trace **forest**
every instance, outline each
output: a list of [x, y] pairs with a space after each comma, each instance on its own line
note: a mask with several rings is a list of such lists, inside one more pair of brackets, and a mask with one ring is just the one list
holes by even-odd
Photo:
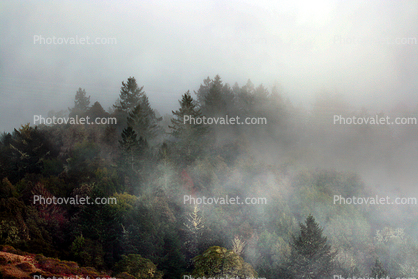
[[[335, 197], [409, 197], [406, 190], [392, 191], [385, 183], [407, 183], [414, 176], [413, 167], [418, 151], [416, 126], [410, 125], [334, 125], [334, 116], [379, 117], [393, 116], [418, 117], [418, 109], [401, 105], [390, 111], [373, 112], [364, 107], [355, 107], [337, 93], [319, 92], [311, 107], [292, 103], [279, 85], [269, 88], [254, 85], [250, 80], [244, 85], [226, 83], [218, 75], [203, 80], [196, 91], [179, 92], [178, 109], [162, 116], [151, 105], [145, 88], [133, 76], [122, 82], [120, 92], [115, 92], [115, 105], [105, 110], [98, 100], [93, 103], [85, 89], [75, 89], [74, 103], [66, 110], [49, 111], [48, 117], [80, 117], [116, 119], [116, 123], [99, 125], [79, 124], [24, 124], [0, 135], [0, 251], [12, 250], [36, 254], [40, 257], [74, 262], [118, 278], [277, 278], [347, 278], [353, 277], [392, 278], [418, 277], [418, 226], [416, 205], [335, 203]], [[184, 119], [207, 117], [232, 117], [266, 119], [264, 124], [236, 125], [190, 123]], [[260, 204], [200, 204], [184, 201], [206, 197], [220, 198], [224, 197], [261, 198], [267, 202]], [[38, 197], [47, 198], [109, 200], [117, 202], [83, 204], [79, 203], [41, 204]]]

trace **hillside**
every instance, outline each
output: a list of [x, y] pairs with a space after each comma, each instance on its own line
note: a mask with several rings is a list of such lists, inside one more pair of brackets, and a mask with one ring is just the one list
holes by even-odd
[[25, 278], [37, 278], [34, 276], [39, 275], [45, 277], [50, 277], [63, 278], [67, 277], [80, 278], [84, 277], [95, 278], [111, 278], [108, 274], [97, 272], [94, 268], [88, 267], [80, 267], [77, 263], [70, 261], [62, 261], [58, 259], [48, 258], [41, 255], [20, 252], [9, 246], [3, 246], [0, 252], [0, 275], [2, 279]]

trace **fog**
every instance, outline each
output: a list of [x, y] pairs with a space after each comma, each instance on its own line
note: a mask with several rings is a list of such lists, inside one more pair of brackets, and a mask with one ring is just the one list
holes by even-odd
[[[0, 133], [0, 177], [5, 189], [17, 188], [14, 195], [23, 201], [36, 191], [65, 195], [100, 193], [120, 197], [123, 206], [117, 209], [120, 220], [109, 225], [115, 231], [115, 240], [91, 230], [88, 207], [67, 207], [62, 214], [72, 226], [68, 233], [58, 225], [64, 235], [45, 253], [81, 262], [85, 259], [73, 251], [61, 254], [56, 252], [72, 246], [83, 234], [103, 262], [87, 263], [98, 269], [112, 270], [126, 253], [139, 254], [153, 261], [165, 274], [164, 279], [194, 270], [188, 262], [215, 244], [229, 249], [230, 240], [238, 236], [248, 244], [240, 255], [262, 275], [285, 274], [293, 234], [299, 230], [297, 224], [311, 214], [318, 220], [333, 247], [337, 247], [341, 274], [361, 276], [368, 274], [380, 252], [384, 267], [391, 274], [412, 275], [404, 270], [418, 264], [418, 225], [414, 223], [416, 205], [345, 207], [332, 204], [332, 196], [418, 197], [417, 183], [418, 125], [344, 125], [336, 123], [336, 117], [351, 118], [418, 117], [418, 4], [413, 1], [232, 1], [1, 1], [0, 9]], [[175, 128], [168, 126], [189, 90], [197, 108], [213, 117], [232, 115], [266, 117], [267, 125], [210, 126], [207, 132], [186, 133], [180, 124]], [[215, 206], [199, 206], [206, 228], [198, 242], [196, 227], [192, 245], [185, 224], [194, 211], [181, 200], [183, 196], [232, 194], [269, 197], [269, 206], [231, 206], [223, 211]], [[70, 114], [99, 115], [90, 108], [97, 100], [107, 112], [99, 111], [100, 116], [115, 116], [120, 122], [114, 127], [57, 126], [39, 125], [38, 131], [20, 126], [28, 123], [34, 128], [34, 115]], [[145, 94], [137, 99], [138, 107], [121, 108], [121, 89], [134, 78]], [[90, 107], [76, 107], [74, 101], [79, 87], [90, 97]], [[128, 132], [139, 136], [135, 153], [128, 148]], [[167, 257], [172, 251], [177, 259], [185, 256], [180, 269], [168, 272], [176, 262]], [[144, 118], [157, 125], [142, 126]], [[107, 210], [99, 218], [107, 221]], [[46, 231], [56, 228], [48, 223]], [[204, 84], [210, 76], [210, 86]]]
[[[2, 117], [0, 121], [0, 130], [9, 131], [23, 123], [31, 122], [34, 114], [45, 114], [50, 110], [67, 109], [79, 87], [85, 88], [92, 100], [99, 100], [105, 109], [115, 102], [122, 80], [134, 75], [148, 94], [151, 102], [162, 115], [176, 107], [178, 96], [187, 90], [197, 90], [197, 86], [204, 78], [218, 74], [227, 82], [243, 84], [249, 79], [255, 84], [263, 84], [269, 88], [276, 83], [280, 84], [293, 102], [311, 106], [315, 92], [322, 89], [341, 92], [349, 102], [379, 109], [401, 103], [414, 106], [417, 101], [416, 93], [417, 83], [416, 74], [418, 62], [416, 44], [393, 43], [398, 38], [415, 38], [418, 28], [416, 15], [418, 6], [412, 1], [398, 3], [391, 1], [298, 1], [291, 3], [272, 1], [260, 1], [256, 3], [248, 1], [146, 1], [132, 2], [62, 1], [2, 1], [0, 30], [1, 38], [0, 92]], [[116, 44], [97, 45], [43, 44], [35, 42], [35, 36], [63, 38], [75, 37], [116, 38]]]

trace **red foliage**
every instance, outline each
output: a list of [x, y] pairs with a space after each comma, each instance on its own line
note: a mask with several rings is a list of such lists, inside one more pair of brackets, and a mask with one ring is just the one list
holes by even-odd
[[[57, 221], [60, 226], [67, 222], [68, 221], [66, 217], [64, 215], [65, 211], [60, 205], [51, 203], [52, 204], [42, 204], [38, 203], [35, 205], [39, 213], [39, 216], [47, 221]], [[49, 198], [53, 199], [53, 195], [47, 190], [45, 188], [42, 184], [38, 182], [32, 191], [33, 196], [34, 195], [39, 195], [46, 199]]]

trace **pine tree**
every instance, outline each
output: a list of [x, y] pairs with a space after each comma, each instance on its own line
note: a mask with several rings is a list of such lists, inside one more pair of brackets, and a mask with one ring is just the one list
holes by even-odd
[[[120, 147], [122, 151], [121, 161], [122, 160], [120, 167], [123, 173], [125, 173], [125, 179], [128, 179], [128, 183], [133, 182], [140, 184], [142, 184], [145, 178], [145, 174], [147, 170], [144, 168], [146, 164], [148, 152], [148, 142], [141, 137], [137, 140], [137, 135], [132, 127], [128, 126], [121, 134], [122, 140], [119, 140]], [[134, 185], [130, 185], [131, 187]]]
[[143, 149], [147, 147], [147, 142], [141, 138], [137, 139], [137, 135], [132, 127], [128, 127], [122, 131], [122, 140], [118, 141], [122, 150], [122, 153], [125, 158], [127, 164], [132, 171], [138, 172], [139, 162], [140, 156], [142, 152], [143, 154]]
[[243, 117], [245, 116], [249, 116], [253, 111], [255, 104], [255, 91], [254, 84], [250, 81], [252, 80], [248, 80], [246, 85], [244, 86], [240, 89], [234, 88], [236, 92], [237, 102], [238, 109]]
[[134, 77], [129, 77], [126, 83], [122, 81], [122, 86], [120, 92], [120, 96], [118, 100], [115, 105], [112, 106], [116, 109], [128, 113], [130, 113], [140, 102], [140, 101], [144, 94], [143, 89], [143, 85], [142, 87], [138, 87], [136, 80]]
[[74, 108], [71, 109], [69, 108], [70, 113], [70, 117], [74, 117], [76, 115], [82, 115], [87, 112], [88, 109], [90, 104], [90, 96], [88, 97], [87, 98], [85, 89], [79, 88], [77, 92], [76, 93], [74, 103]]
[[208, 131], [208, 126], [203, 124], [192, 123], [185, 118], [185, 116], [196, 119], [204, 117], [201, 112], [197, 107], [195, 102], [191, 96], [188, 90], [182, 97], [182, 101], [179, 101], [180, 105], [180, 109], [176, 111], [172, 111], [173, 117], [171, 120], [172, 126], [168, 126], [171, 130], [171, 135], [175, 138], [176, 142], [175, 146], [177, 150], [178, 156], [188, 164], [195, 160], [195, 159], [201, 155], [205, 146], [205, 136]]
[[186, 268], [186, 261], [184, 256], [181, 252], [181, 248], [182, 246], [180, 242], [179, 238], [177, 234], [170, 231], [165, 234], [164, 239], [164, 256], [161, 263], [157, 267], [164, 272], [164, 278], [182, 278], [182, 274]]
[[302, 222], [300, 225], [301, 230], [299, 236], [293, 236], [293, 241], [291, 248], [290, 262], [288, 267], [294, 278], [305, 278], [316, 279], [325, 278], [330, 275], [333, 269], [333, 260], [335, 256], [335, 252], [331, 252], [331, 246], [327, 244], [327, 238], [322, 235], [323, 230], [319, 226], [312, 215], [309, 215], [306, 220], [304, 225]]
[[217, 75], [211, 85], [208, 93], [204, 98], [204, 103], [202, 106], [202, 112], [207, 116], [211, 117], [215, 117], [223, 115], [226, 113], [226, 103], [224, 99], [223, 100], [222, 88], [223, 90], [223, 85], [220, 77]]
[[200, 106], [201, 106], [205, 103], [205, 99], [213, 83], [212, 78], [211, 80], [209, 76], [207, 78], [203, 80], [203, 84], [201, 84], [199, 90], [196, 92], [195, 93], [197, 97], [197, 101]]
[[148, 99], [145, 95], [141, 103], [141, 104], [136, 105], [134, 109], [129, 114], [127, 118], [127, 125], [132, 128], [138, 135], [149, 142], [155, 139], [158, 134], [160, 129], [157, 123], [160, 119], [156, 117], [154, 112], [149, 105]]

